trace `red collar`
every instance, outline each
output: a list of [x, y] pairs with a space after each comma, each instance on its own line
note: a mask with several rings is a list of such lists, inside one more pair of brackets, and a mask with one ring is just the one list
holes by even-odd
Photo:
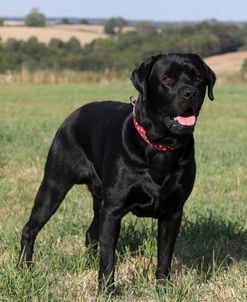
[[134, 125], [138, 133], [146, 143], [150, 146], [151, 146], [156, 149], [156, 150], [165, 152], [166, 151], [172, 151], [176, 149], [175, 146], [171, 146], [159, 144], [154, 144], [151, 142], [150, 141], [147, 136], [146, 131], [137, 121], [136, 118], [135, 109], [135, 105], [137, 101], [136, 100], [132, 102], [133, 106], [134, 106], [133, 111], [133, 117]]

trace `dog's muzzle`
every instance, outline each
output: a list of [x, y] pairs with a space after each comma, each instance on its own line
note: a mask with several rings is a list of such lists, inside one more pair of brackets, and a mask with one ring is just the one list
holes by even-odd
[[191, 107], [186, 108], [183, 112], [178, 114], [179, 115], [169, 116], [165, 117], [165, 123], [169, 130], [174, 133], [177, 134], [188, 134], [192, 133], [196, 124], [197, 120], [197, 114], [196, 116], [194, 109]]

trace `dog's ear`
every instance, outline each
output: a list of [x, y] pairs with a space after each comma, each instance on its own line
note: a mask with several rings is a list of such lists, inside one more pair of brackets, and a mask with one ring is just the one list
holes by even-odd
[[131, 75], [131, 80], [134, 86], [138, 91], [142, 97], [142, 100], [145, 101], [147, 97], [147, 84], [149, 76], [153, 66], [156, 61], [158, 57], [159, 56], [153, 56], [149, 57], [135, 69], [133, 71]]
[[204, 62], [205, 67], [207, 76], [208, 95], [209, 98], [212, 102], [214, 99], [213, 88], [216, 80], [216, 76], [212, 69]]
[[208, 66], [200, 56], [198, 56], [203, 64], [206, 76], [207, 85], [208, 89], [208, 96], [211, 101], [215, 100], [214, 99], [213, 88], [216, 80], [216, 76], [212, 69]]
[[206, 78], [208, 90], [208, 96], [211, 101], [215, 100], [214, 99], [213, 88], [216, 80], [216, 76], [212, 69], [209, 67], [199, 55], [196, 55], [200, 60], [203, 65], [205, 74], [206, 74]]

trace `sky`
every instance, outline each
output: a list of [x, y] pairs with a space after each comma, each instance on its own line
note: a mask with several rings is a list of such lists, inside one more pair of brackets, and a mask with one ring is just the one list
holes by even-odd
[[29, 0], [1, 0], [0, 5], [0, 17], [10, 17], [12, 16], [23, 17], [29, 12], [31, 8], [37, 8], [48, 17], [68, 17], [91, 18], [107, 18], [120, 16], [129, 20], [142, 20], [165, 21], [200, 21], [210, 19], [216, 19], [220, 21], [247, 21], [247, 0], [168, 0], [122, 0], [120, 1], [114, 0]]

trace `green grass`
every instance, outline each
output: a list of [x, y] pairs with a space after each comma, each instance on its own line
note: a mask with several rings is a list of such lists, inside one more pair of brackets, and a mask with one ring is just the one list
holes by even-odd
[[[155, 287], [156, 245], [156, 221], [151, 219], [138, 219], [130, 214], [124, 218], [117, 252], [118, 259], [116, 279], [118, 294], [110, 299], [114, 301], [247, 301], [247, 202], [246, 198], [247, 172], [246, 152], [247, 148], [247, 133], [246, 129], [247, 113], [246, 98], [247, 86], [223, 86], [217, 85], [215, 91], [215, 103], [206, 100], [195, 132], [196, 140], [197, 178], [193, 193], [186, 204], [182, 227], [178, 238], [173, 261], [172, 283], [157, 292]], [[44, 228], [37, 238], [34, 257], [35, 265], [32, 272], [16, 267], [18, 256], [21, 229], [29, 216], [35, 194], [41, 180], [47, 151], [57, 128], [65, 117], [73, 110], [83, 104], [92, 100], [111, 99], [128, 101], [129, 95], [137, 95], [131, 85], [124, 84], [104, 85], [53, 85], [1, 86], [0, 93], [0, 301], [97, 301], [109, 301], [107, 297], [96, 297], [98, 260], [93, 258], [84, 246], [84, 235], [92, 217], [91, 198], [84, 186], [76, 186], [69, 193], [56, 214]]]

